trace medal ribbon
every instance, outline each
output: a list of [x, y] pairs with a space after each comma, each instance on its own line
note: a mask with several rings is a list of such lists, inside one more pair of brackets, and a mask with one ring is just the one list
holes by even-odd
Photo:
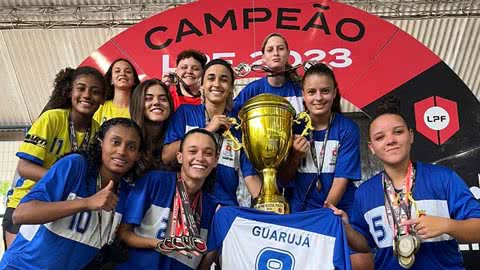
[[176, 191], [173, 207], [172, 220], [170, 236], [172, 237], [179, 236], [196, 236], [200, 237], [200, 226], [201, 210], [201, 191], [198, 192], [193, 201], [191, 205], [185, 188], [184, 183], [180, 176], [178, 176]]
[[[318, 160], [317, 157], [316, 149], [315, 145], [315, 141], [313, 137], [313, 131], [309, 134], [309, 138], [311, 154], [313, 161], [314, 164], [317, 170], [317, 175], [313, 182], [312, 180], [311, 186], [314, 182], [321, 181], [320, 177], [322, 172], [321, 171], [323, 167], [325, 156], [325, 152], [328, 139], [328, 137], [331, 125], [333, 121], [335, 113], [332, 112], [328, 123], [324, 138], [322, 147], [319, 154], [320, 154]], [[319, 159], [320, 163], [317, 163]], [[308, 193], [310, 190], [309, 188]]]
[[302, 209], [306, 210], [306, 204], [309, 197], [309, 194], [314, 184], [320, 181], [321, 171], [322, 170], [325, 156], [325, 151], [329, 133], [331, 125], [333, 121], [334, 117], [334, 113], [332, 112], [330, 116], [329, 123], [328, 123], [323, 142], [322, 148], [320, 152], [320, 155], [319, 159], [321, 163], [319, 165], [318, 162], [316, 153], [315, 142], [313, 138], [313, 130], [309, 135], [310, 149], [313, 162], [317, 170], [317, 174], [316, 176], [309, 185], [306, 191], [305, 196], [303, 202]]
[[71, 117], [71, 113], [69, 113], [69, 136], [71, 147], [71, 152], [75, 152], [86, 149], [90, 138], [90, 128], [87, 129], [85, 133], [85, 137], [80, 145], [78, 145], [73, 121]]
[[410, 162], [407, 169], [407, 173], [403, 182], [402, 192], [396, 193], [392, 180], [384, 170], [382, 176], [382, 180], [385, 197], [385, 207], [388, 221], [396, 237], [409, 234], [412, 230], [412, 226], [400, 226], [400, 223], [405, 220], [411, 219], [411, 209], [412, 203], [416, 207], [415, 202], [411, 193], [414, 185], [415, 177], [415, 170], [413, 167], [412, 162]]

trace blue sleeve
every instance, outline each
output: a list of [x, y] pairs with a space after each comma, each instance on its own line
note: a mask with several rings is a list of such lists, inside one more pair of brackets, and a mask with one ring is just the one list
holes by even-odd
[[450, 217], [454, 219], [461, 220], [472, 218], [480, 218], [480, 204], [475, 198], [465, 183], [454, 171], [449, 171], [446, 189], [447, 193], [447, 199]]
[[20, 202], [23, 203], [35, 200], [49, 202], [63, 201], [67, 198], [74, 184], [78, 181], [86, 181], [85, 177], [82, 177], [86, 164], [81, 158], [72, 158], [70, 155], [57, 161], [47, 172], [34, 186], [32, 189]]
[[186, 131], [186, 116], [187, 118], [185, 107], [184, 105], [181, 105], [175, 112], [173, 115], [166, 133], [164, 140], [164, 144], [168, 144], [172, 143], [176, 141], [182, 140], [185, 135]]
[[348, 125], [346, 129], [343, 132], [340, 143], [335, 170], [335, 177], [341, 177], [354, 180], [358, 180], [361, 178], [360, 147], [360, 135], [358, 126], [352, 122], [352, 125]]
[[209, 232], [207, 242], [208, 252], [217, 250], [222, 248], [224, 239], [231, 225], [231, 222], [229, 222], [229, 211], [235, 209], [232, 207], [221, 207], [215, 214], [212, 221]]
[[257, 175], [258, 173], [248, 158], [246, 153], [245, 153], [243, 149], [241, 149], [240, 158], [240, 168], [242, 172], [243, 177], [251, 176], [253, 175]]
[[344, 226], [340, 218], [340, 217], [335, 216], [339, 229], [337, 229], [335, 238], [336, 238], [335, 242], [334, 253], [333, 264], [334, 262], [335, 269], [344, 270], [351, 270], [350, 251], [347, 240], [345, 232]]
[[354, 229], [361, 234], [366, 238], [371, 248], [375, 248], [377, 246], [376, 245], [372, 236], [370, 233], [368, 224], [367, 223], [364, 218], [364, 214], [362, 210], [359, 202], [360, 198], [359, 194], [359, 190], [357, 190], [355, 194], [355, 197], [354, 202], [349, 214], [350, 215], [349, 220], [350, 223], [353, 228]]
[[34, 156], [24, 152], [17, 152], [16, 155], [18, 157], [34, 163], [40, 166], [43, 166], [44, 161]]
[[133, 187], [133, 186], [128, 183], [127, 182], [122, 180], [119, 193], [119, 198], [115, 211], [118, 213], [123, 215], [125, 213], [126, 203], [129, 194]]
[[140, 225], [143, 218], [147, 209], [151, 206], [152, 202], [151, 194], [153, 194], [157, 191], [151, 189], [151, 184], [150, 186], [151, 179], [148, 174], [140, 178], [136, 181], [134, 186], [129, 193], [126, 202], [122, 219], [122, 223]]
[[244, 104], [246, 102], [251, 98], [255, 96], [256, 95], [255, 91], [256, 89], [255, 85], [257, 84], [257, 81], [253, 81], [245, 86], [239, 93], [234, 100], [232, 112], [233, 115], [237, 115]]

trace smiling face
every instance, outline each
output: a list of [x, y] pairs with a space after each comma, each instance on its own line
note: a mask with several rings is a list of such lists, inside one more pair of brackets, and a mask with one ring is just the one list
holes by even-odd
[[200, 84], [200, 80], [203, 72], [202, 68], [201, 63], [196, 60], [192, 57], [188, 57], [179, 61], [175, 72], [185, 83], [192, 91], [194, 91], [199, 88]]
[[372, 153], [387, 166], [394, 166], [403, 164], [410, 160], [410, 151], [413, 140], [413, 132], [409, 130], [404, 120], [401, 116], [394, 114], [383, 114], [375, 119], [370, 125], [369, 134], [370, 138], [369, 147]]
[[333, 103], [337, 92], [335, 87], [334, 82], [329, 76], [316, 74], [313, 74], [306, 77], [303, 84], [303, 95], [306, 106], [312, 118], [317, 117], [329, 116], [331, 112]]
[[126, 90], [130, 91], [134, 84], [135, 84], [134, 77], [133, 69], [131, 65], [127, 62], [125, 61], [117, 61], [112, 68], [112, 79], [111, 84], [113, 85], [115, 89]]
[[121, 125], [111, 126], [106, 133], [101, 143], [102, 153], [102, 164], [100, 168], [100, 171], [103, 176], [121, 177], [129, 171], [140, 157], [139, 150], [141, 143], [140, 135], [138, 133], [133, 127], [128, 127]]
[[73, 81], [72, 86], [71, 99], [72, 107], [72, 111], [88, 117], [92, 117], [101, 104], [103, 104], [105, 96], [105, 90], [102, 85], [95, 76], [91, 75], [80, 75]]
[[184, 140], [181, 151], [177, 153], [177, 159], [181, 166], [181, 175], [184, 180], [186, 185], [192, 189], [197, 189], [198, 191], [205, 181], [206, 178], [217, 164], [217, 156], [215, 143], [210, 136], [200, 133], [194, 133], [187, 136]]
[[283, 38], [278, 36], [272, 36], [266, 41], [262, 57], [264, 64], [268, 67], [273, 70], [279, 71], [284, 70], [289, 58], [290, 52]]
[[168, 119], [169, 115], [170, 115], [171, 111], [170, 105], [167, 98], [167, 93], [165, 89], [161, 86], [157, 84], [151, 86], [145, 91], [145, 95], [144, 114], [145, 118], [152, 122], [162, 122]]
[[225, 65], [217, 64], [209, 67], [205, 72], [203, 82], [203, 89], [206, 103], [216, 104], [220, 105], [225, 103], [230, 95], [232, 95], [233, 87], [233, 80], [232, 75]]

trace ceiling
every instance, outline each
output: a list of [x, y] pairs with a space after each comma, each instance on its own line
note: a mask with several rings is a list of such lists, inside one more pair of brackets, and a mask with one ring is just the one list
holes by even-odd
[[[104, 43], [130, 26], [156, 13], [192, 1], [174, 0], [32, 0], [1, 0], [0, 5], [0, 71], [2, 75], [0, 81], [3, 97], [0, 101], [0, 129], [10, 129], [30, 125], [37, 117], [47, 100], [52, 87], [52, 81], [58, 70], [67, 66], [76, 66], [89, 55]], [[477, 98], [480, 98], [480, 0], [459, 1], [413, 0], [355, 0], [342, 2], [360, 8], [388, 20], [416, 38], [438, 55], [450, 66], [469, 87]], [[354, 111], [357, 109], [347, 104], [347, 111]]]

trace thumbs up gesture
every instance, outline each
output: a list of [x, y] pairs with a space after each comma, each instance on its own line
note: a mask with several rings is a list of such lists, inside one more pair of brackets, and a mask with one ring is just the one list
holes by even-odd
[[85, 199], [89, 200], [87, 202], [87, 206], [88, 210], [98, 210], [102, 209], [106, 211], [109, 211], [114, 210], [118, 201], [118, 196], [115, 194], [114, 189], [114, 183], [111, 179], [110, 181], [106, 187], [105, 187], [92, 196], [91, 196]]

